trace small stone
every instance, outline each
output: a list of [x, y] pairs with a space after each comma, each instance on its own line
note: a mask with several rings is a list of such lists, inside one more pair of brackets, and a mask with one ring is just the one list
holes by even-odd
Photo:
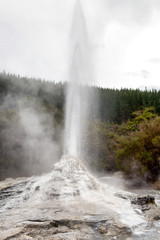
[[153, 219], [156, 221], [160, 220], [160, 215], [156, 215], [156, 217], [155, 215]]
[[98, 230], [98, 231], [100, 234], [104, 234], [108, 232], [108, 227], [105, 225], [101, 225]]
[[132, 200], [131, 201], [132, 204], [138, 205], [142, 206], [148, 204], [155, 204], [155, 200], [154, 196], [148, 195], [144, 195], [146, 196], [141, 196], [137, 197]]
[[40, 190], [40, 186], [36, 186], [35, 191], [39, 191]]
[[22, 236], [24, 237], [24, 240], [33, 240], [33, 238], [27, 235]]

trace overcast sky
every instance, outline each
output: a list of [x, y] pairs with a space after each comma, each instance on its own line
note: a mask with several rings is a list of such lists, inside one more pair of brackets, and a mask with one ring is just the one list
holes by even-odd
[[[124, 87], [134, 88], [155, 87], [160, 87], [160, 0], [80, 0], [85, 19], [90, 48], [92, 63], [94, 67], [93, 75], [98, 85], [105, 87], [113, 87], [117, 88]], [[60, 81], [67, 80], [69, 77], [70, 36], [74, 7], [77, 0], [0, 0], [0, 70], [21, 75], [38, 77], [50, 80]]]

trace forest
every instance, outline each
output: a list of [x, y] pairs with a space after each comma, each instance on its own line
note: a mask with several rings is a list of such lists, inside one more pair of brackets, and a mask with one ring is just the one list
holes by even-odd
[[[155, 89], [142, 91], [138, 89], [106, 89], [98, 87], [85, 87], [90, 88], [94, 88], [97, 97], [94, 101], [98, 101], [98, 110], [87, 124], [83, 144], [83, 154], [82, 158], [86, 159], [87, 164], [93, 171], [97, 171], [103, 173], [112, 173], [118, 171], [122, 171], [127, 177], [132, 178], [142, 179], [148, 182], [154, 182], [158, 189], [159, 186], [158, 179], [160, 171], [160, 91]], [[63, 139], [64, 117], [66, 82], [60, 83], [51, 82], [44, 80], [17, 76], [3, 72], [0, 75], [0, 180], [11, 177], [18, 177], [29, 176], [44, 173], [51, 170], [51, 166], [61, 157], [63, 150]]]

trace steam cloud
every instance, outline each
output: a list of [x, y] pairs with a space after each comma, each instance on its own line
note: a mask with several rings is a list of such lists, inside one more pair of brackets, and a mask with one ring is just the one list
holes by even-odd
[[8, 95], [4, 100], [3, 105], [2, 105], [6, 112], [8, 110], [9, 119], [7, 128], [5, 128], [1, 134], [1, 137], [3, 134], [3, 151], [7, 151], [7, 158], [13, 161], [10, 163], [14, 166], [7, 166], [14, 172], [10, 174], [15, 177], [20, 176], [29, 176], [42, 173], [49, 172], [52, 168], [54, 163], [60, 159], [62, 152], [62, 148], [63, 128], [56, 125], [56, 127], [54, 123], [53, 115], [50, 115], [41, 105], [38, 101], [32, 101], [26, 98], [22, 98], [18, 99], [10, 95]]

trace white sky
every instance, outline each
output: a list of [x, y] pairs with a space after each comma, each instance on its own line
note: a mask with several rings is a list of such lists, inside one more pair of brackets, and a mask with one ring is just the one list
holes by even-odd
[[[105, 87], [113, 87], [117, 88], [124, 87], [129, 87], [133, 88], [142, 87], [160, 87], [160, 0], [80, 0], [85, 18], [90, 46], [92, 63], [94, 67], [93, 75], [98, 85]], [[0, 71], [4, 70], [7, 72], [30, 76], [38, 77], [50, 80], [63, 81], [69, 78], [70, 35], [73, 13], [76, 0], [0, 0]]]

